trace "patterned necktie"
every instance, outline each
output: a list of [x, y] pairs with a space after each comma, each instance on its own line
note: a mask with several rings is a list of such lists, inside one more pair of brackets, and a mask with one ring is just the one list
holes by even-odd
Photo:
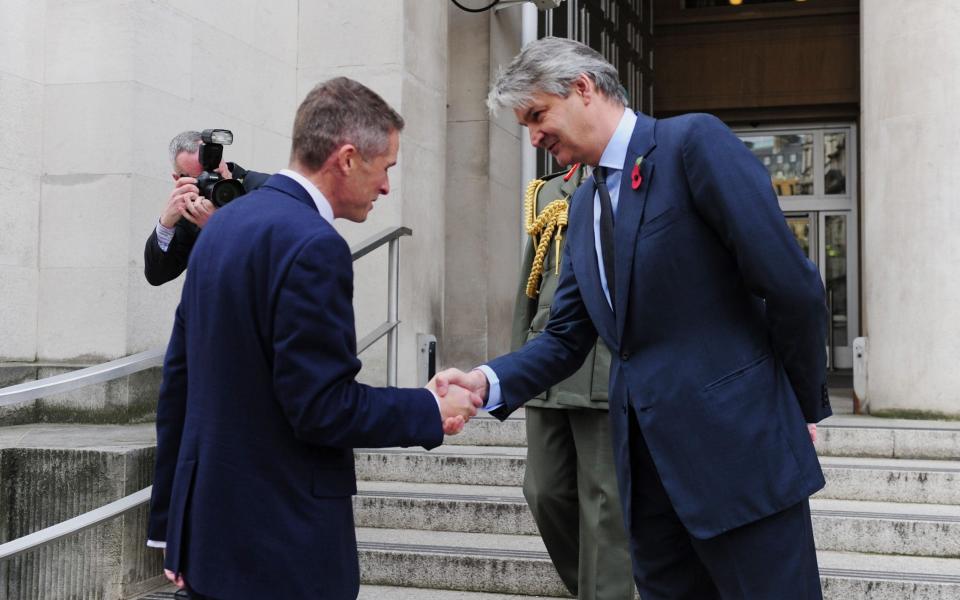
[[614, 293], [615, 289], [614, 268], [614, 218], [612, 204], [606, 182], [606, 167], [598, 167], [594, 172], [594, 179], [600, 201], [600, 243], [604, 268], [611, 304], [615, 306]]

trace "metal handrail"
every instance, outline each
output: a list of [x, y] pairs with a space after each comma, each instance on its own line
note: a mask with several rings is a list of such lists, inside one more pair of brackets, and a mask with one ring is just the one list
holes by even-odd
[[68, 392], [90, 385], [101, 383], [138, 372], [149, 368], [162, 365], [165, 348], [156, 348], [94, 366], [80, 369], [35, 381], [28, 382], [0, 389], [0, 407], [33, 400], [57, 393]]
[[[102, 364], [35, 381], [0, 389], [0, 406], [37, 399], [51, 394], [75, 390], [86, 386], [111, 380], [162, 364], [165, 348], [157, 348]], [[397, 335], [398, 320], [399, 237], [412, 235], [412, 230], [406, 227], [399, 226], [386, 229], [351, 248], [351, 255], [354, 262], [384, 244], [388, 244], [388, 313], [387, 320], [358, 342], [358, 354], [384, 336], [388, 336], [387, 361], [387, 385], [396, 386], [398, 340]], [[55, 541], [93, 527], [129, 512], [148, 502], [152, 491], [152, 485], [137, 492], [78, 516], [0, 545], [0, 562], [47, 545]]]
[[0, 562], [10, 559], [18, 555], [49, 544], [67, 536], [72, 535], [93, 527], [129, 512], [149, 501], [152, 490], [152, 485], [142, 490], [78, 516], [0, 545]]
[[394, 226], [396, 227], [387, 228], [356, 245], [351, 248], [351, 254], [354, 262], [360, 258], [386, 243], [396, 240], [403, 236], [412, 236], [412, 229], [402, 226]]
[[399, 237], [412, 235], [412, 230], [402, 225], [386, 229], [351, 248], [351, 253], [354, 261], [371, 252], [384, 244], [388, 244], [388, 296], [387, 319], [375, 328], [373, 332], [358, 341], [358, 354], [383, 337], [387, 336], [387, 386], [397, 386], [398, 327], [399, 323]]

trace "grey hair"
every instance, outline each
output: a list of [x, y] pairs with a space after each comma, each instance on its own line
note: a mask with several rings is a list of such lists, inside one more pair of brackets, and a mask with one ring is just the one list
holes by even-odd
[[344, 77], [339, 77], [317, 84], [297, 109], [292, 138], [291, 158], [311, 170], [319, 170], [332, 153], [345, 144], [353, 144], [364, 158], [380, 156], [388, 150], [390, 133], [403, 131], [404, 120], [388, 103], [372, 90], [354, 80]]
[[169, 148], [169, 157], [175, 171], [178, 168], [176, 162], [177, 157], [182, 153], [186, 152], [191, 154], [197, 152], [201, 141], [201, 133], [197, 131], [187, 130], [178, 134], [170, 141]]
[[617, 70], [600, 53], [579, 42], [564, 38], [546, 37], [527, 44], [505, 69], [501, 67], [487, 99], [487, 106], [491, 114], [496, 115], [501, 108], [522, 109], [530, 105], [534, 93], [541, 92], [566, 98], [570, 94], [572, 85], [582, 73], [590, 78], [604, 97], [627, 106], [628, 102], [625, 90], [620, 83]]

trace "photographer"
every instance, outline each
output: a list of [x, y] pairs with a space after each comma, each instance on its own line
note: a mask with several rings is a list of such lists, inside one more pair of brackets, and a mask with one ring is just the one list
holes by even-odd
[[[190, 253], [202, 228], [216, 209], [209, 199], [202, 197], [197, 186], [197, 179], [203, 171], [199, 158], [199, 150], [201, 143], [201, 133], [196, 131], [185, 131], [172, 138], [169, 148], [175, 184], [157, 225], [146, 242], [144, 256], [144, 268], [146, 279], [151, 285], [158, 286], [176, 278], [186, 269]], [[249, 192], [259, 187], [269, 178], [269, 174], [247, 171], [232, 162], [221, 161], [216, 171], [225, 179], [235, 179], [242, 184], [244, 192]]]

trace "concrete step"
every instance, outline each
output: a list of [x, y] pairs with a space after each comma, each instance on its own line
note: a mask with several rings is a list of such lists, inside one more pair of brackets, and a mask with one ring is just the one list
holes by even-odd
[[818, 428], [817, 451], [822, 456], [835, 456], [947, 460], [960, 460], [960, 421], [943, 421], [888, 419], [859, 415], [836, 415], [825, 420]]
[[[522, 486], [526, 449], [521, 447], [485, 446], [444, 446], [428, 452], [414, 449], [393, 449], [359, 450], [355, 452], [358, 478], [369, 481], [406, 481], [410, 482]], [[960, 504], [960, 461], [946, 461], [834, 457], [820, 457], [827, 481], [827, 487], [819, 493], [818, 498], [934, 504]]]
[[[472, 533], [538, 535], [537, 528], [519, 487], [424, 484], [398, 482], [359, 482], [354, 504], [356, 524], [362, 527], [466, 532]], [[818, 548], [824, 550], [940, 557], [960, 557], [960, 506], [846, 501], [815, 498], [811, 503], [814, 530]]]
[[[502, 535], [359, 528], [357, 532], [361, 563], [362, 580], [365, 584], [449, 589], [506, 594], [532, 594], [565, 597], [563, 588], [539, 539], [534, 536]], [[960, 598], [960, 559], [883, 556], [847, 552], [819, 551], [818, 556], [826, 600], [845, 600], [860, 598], [871, 600], [946, 600]]]
[[[933, 421], [886, 419], [860, 415], [834, 415], [820, 424], [817, 451], [822, 456], [836, 456], [952, 460], [960, 460], [960, 421]], [[469, 423], [460, 435], [446, 437], [445, 444], [461, 446], [526, 446], [525, 416], [522, 408], [502, 423], [483, 412]]]
[[[463, 591], [375, 585], [361, 585], [357, 600], [539, 600], [562, 600], [558, 597], [534, 596]], [[129, 600], [177, 600], [174, 595], [176, 588], [172, 585], [165, 585], [155, 590], [135, 597]]]
[[960, 461], [946, 461], [836, 457], [821, 457], [821, 462], [827, 481], [826, 487], [818, 493], [815, 497], [850, 500], [954, 505], [960, 504]]
[[[148, 486], [153, 476], [153, 424], [133, 426], [91, 426], [41, 425], [0, 427], [0, 502], [0, 542], [10, 541], [94, 509]], [[145, 547], [144, 540], [148, 507], [142, 506], [123, 516], [0, 563], [0, 597], [10, 600], [32, 600], [38, 598], [92, 598], [116, 600], [156, 586], [161, 572], [161, 553]]]
[[561, 600], [556, 597], [521, 595], [460, 591], [386, 586], [362, 585], [357, 600], [492, 600]]
[[811, 511], [817, 548], [826, 550], [948, 558], [960, 558], [960, 506], [949, 505], [892, 503], [840, 500], [813, 498], [811, 502]]

